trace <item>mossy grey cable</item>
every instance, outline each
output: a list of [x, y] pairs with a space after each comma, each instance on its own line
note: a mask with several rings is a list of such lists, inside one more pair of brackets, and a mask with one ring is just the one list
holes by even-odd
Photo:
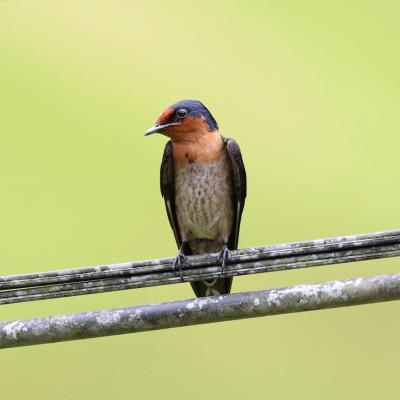
[[6, 348], [123, 334], [155, 330], [247, 318], [348, 306], [400, 299], [400, 274], [367, 277], [308, 285], [300, 285], [292, 287], [194, 299], [119, 309], [87, 312], [83, 313], [0, 323], [0, 348]]

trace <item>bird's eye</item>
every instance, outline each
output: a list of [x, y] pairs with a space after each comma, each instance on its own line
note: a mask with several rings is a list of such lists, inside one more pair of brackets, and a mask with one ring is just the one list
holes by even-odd
[[181, 119], [185, 118], [188, 114], [188, 110], [184, 108], [180, 108], [182, 109], [178, 109], [176, 112], [177, 117]]

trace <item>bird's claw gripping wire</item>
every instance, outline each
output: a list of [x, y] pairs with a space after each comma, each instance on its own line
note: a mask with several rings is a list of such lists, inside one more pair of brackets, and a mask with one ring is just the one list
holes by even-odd
[[218, 254], [218, 257], [221, 262], [221, 274], [222, 272], [223, 274], [226, 263], [229, 258], [229, 254], [230, 252], [226, 244], [222, 247], [222, 248]]
[[179, 275], [182, 281], [183, 281], [183, 275], [182, 268], [182, 264], [184, 264], [188, 265], [188, 261], [186, 256], [185, 255], [183, 250], [182, 247], [181, 247], [177, 256], [174, 261], [172, 270], [175, 272], [178, 267], [179, 271]]

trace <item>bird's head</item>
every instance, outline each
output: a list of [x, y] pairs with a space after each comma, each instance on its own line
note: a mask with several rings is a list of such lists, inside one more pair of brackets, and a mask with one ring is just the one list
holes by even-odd
[[209, 132], [213, 132], [218, 130], [218, 124], [210, 112], [200, 101], [194, 100], [183, 100], [173, 104], [161, 113], [157, 120], [155, 125], [145, 132], [145, 136], [156, 133], [160, 133], [169, 137], [174, 141], [190, 141], [195, 140], [201, 135], [207, 134]]

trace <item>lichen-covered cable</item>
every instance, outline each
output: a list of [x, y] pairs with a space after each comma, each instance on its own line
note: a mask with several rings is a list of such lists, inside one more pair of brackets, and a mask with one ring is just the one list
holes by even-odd
[[368, 277], [306, 285], [301, 285], [278, 289], [274, 289], [202, 298], [110, 310], [96, 311], [82, 313], [0, 323], [0, 348], [6, 348], [123, 334], [200, 324], [289, 313], [380, 302], [400, 299], [400, 273], [396, 274]]

